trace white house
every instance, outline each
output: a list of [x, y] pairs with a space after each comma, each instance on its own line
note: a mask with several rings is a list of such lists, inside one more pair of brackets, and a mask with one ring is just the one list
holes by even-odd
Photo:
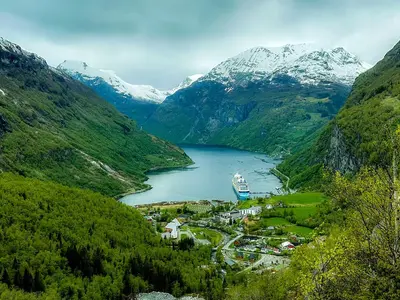
[[260, 206], [253, 206], [247, 209], [244, 209], [240, 210], [241, 215], [253, 215], [253, 216], [261, 213], [262, 209], [262, 207]]
[[270, 204], [268, 204], [264, 207], [268, 210], [274, 209], [272, 208], [274, 207]]
[[[162, 236], [162, 237], [176, 239], [180, 236], [180, 228], [181, 224], [175, 217], [175, 219], [168, 223], [165, 227], [165, 231], [166, 231]], [[168, 232], [169, 234], [169, 235], [167, 234]]]
[[283, 251], [284, 250], [291, 250], [295, 249], [295, 246], [291, 243], [288, 241], [284, 242], [280, 245], [280, 247]]

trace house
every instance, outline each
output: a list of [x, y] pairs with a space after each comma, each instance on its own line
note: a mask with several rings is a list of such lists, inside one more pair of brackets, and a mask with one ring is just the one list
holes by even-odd
[[249, 260], [251, 261], [255, 261], [257, 259], [257, 255], [253, 253], [252, 252], [249, 256]]
[[291, 243], [288, 241], [284, 242], [280, 245], [280, 247], [283, 251], [284, 250], [291, 250], [295, 249], [295, 246]]
[[232, 266], [236, 264], [236, 262], [229, 258], [225, 258], [225, 263], [230, 266]]
[[242, 215], [240, 211], [236, 210], [234, 210], [229, 213], [230, 214], [230, 218], [234, 221], [240, 219], [242, 219]]
[[145, 216], [144, 218], [150, 223], [154, 222], [153, 221], [153, 217], [151, 216]]
[[274, 226], [270, 226], [266, 229], [269, 230], [275, 230], [275, 227]]
[[274, 207], [270, 204], [268, 204], [264, 207], [268, 210], [274, 209], [272, 208]]
[[[170, 233], [170, 234], [169, 238], [176, 239], [180, 236], [180, 228], [181, 224], [176, 218], [173, 220], [165, 226], [165, 229], [166, 233]], [[164, 236], [169, 236], [167, 235], [166, 235]]]
[[236, 258], [243, 258], [244, 256], [243, 252], [238, 252], [236, 256], [238, 257]]
[[262, 209], [262, 207], [260, 206], [253, 206], [247, 209], [244, 209], [240, 210], [241, 215], [243, 216], [248, 215], [252, 215], [254, 216], [261, 213]]

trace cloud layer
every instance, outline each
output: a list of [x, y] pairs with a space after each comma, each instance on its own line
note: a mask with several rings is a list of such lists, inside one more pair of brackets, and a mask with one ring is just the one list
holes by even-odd
[[54, 67], [65, 59], [82, 60], [94, 67], [115, 70], [123, 79], [136, 84], [151, 84], [159, 88], [170, 88], [176, 85], [187, 75], [206, 72], [221, 61], [242, 51], [255, 46], [278, 46], [289, 43], [315, 42], [327, 47], [342, 46], [370, 63], [376, 63], [400, 38], [400, 1], [396, 0], [250, 0], [203, 0], [199, 1], [181, 0], [118, 0], [114, 1], [96, 0], [35, 0], [13, 0], [2, 4], [0, 15], [0, 35], [44, 57]]

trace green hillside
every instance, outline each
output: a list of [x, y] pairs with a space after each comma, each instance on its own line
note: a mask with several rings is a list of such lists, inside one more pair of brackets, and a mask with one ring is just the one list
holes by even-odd
[[5, 173], [0, 176], [0, 214], [4, 217], [0, 218], [0, 299], [121, 299], [123, 295], [130, 295], [151, 290], [170, 292], [177, 296], [187, 293], [196, 293], [207, 292], [216, 299], [220, 297], [218, 293], [222, 293], [222, 280], [218, 278], [211, 260], [211, 248], [205, 247], [187, 249], [183, 243], [178, 244], [174, 249], [157, 235], [137, 210], [100, 194]]
[[92, 189], [108, 195], [116, 195], [131, 189], [142, 189], [145, 178], [144, 172], [152, 168], [188, 165], [191, 161], [182, 150], [173, 145], [139, 130], [134, 122], [121, 114], [111, 105], [96, 95], [93, 91], [66, 75], [47, 66], [45, 61], [31, 54], [21, 52], [17, 46], [10, 43], [9, 48], [0, 48], [0, 141], [1, 145], [0, 160], [0, 168], [4, 171], [10, 171], [26, 176], [55, 181], [72, 186]]
[[319, 131], [335, 116], [348, 94], [349, 90], [348, 86], [326, 83], [315, 86], [302, 85], [293, 79], [283, 76], [270, 81], [250, 82], [244, 86], [238, 86], [228, 89], [222, 84], [210, 81], [196, 83], [188, 88], [182, 90], [167, 98], [150, 117], [144, 125], [145, 129], [158, 136], [177, 143], [224, 145], [237, 148], [264, 152], [277, 155], [292, 153], [301, 149], [314, 141]]
[[400, 41], [385, 57], [372, 68], [358, 77], [355, 82], [351, 93], [344, 106], [334, 120], [324, 129], [317, 142], [311, 147], [289, 158], [279, 166], [280, 170], [291, 177], [290, 184], [294, 187], [299, 186], [305, 183], [313, 185], [319, 181], [322, 166], [345, 173], [357, 171], [362, 165], [372, 165], [386, 168], [392, 164], [393, 147], [398, 148], [398, 142], [394, 135], [395, 130], [400, 122]]

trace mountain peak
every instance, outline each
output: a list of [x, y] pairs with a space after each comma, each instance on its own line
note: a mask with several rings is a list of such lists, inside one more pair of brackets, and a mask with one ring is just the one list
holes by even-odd
[[2, 37], [0, 37], [0, 51], [2, 51], [16, 54], [16, 55], [28, 58], [33, 61], [42, 65], [47, 68], [47, 62], [41, 57], [34, 53], [32, 53], [24, 49], [18, 45], [7, 40]]
[[195, 75], [191, 75], [185, 78], [177, 87], [173, 89], [169, 92], [171, 95], [177, 91], [188, 87], [205, 75], [201, 74], [193, 74]]
[[149, 85], [135, 85], [128, 83], [119, 77], [114, 71], [110, 70], [98, 69], [91, 67], [86, 63], [81, 61], [66, 60], [58, 66], [57, 69], [64, 71], [73, 77], [85, 83], [91, 83], [91, 85], [96, 85], [107, 84], [111, 87], [118, 93], [140, 101], [147, 101], [159, 103], [163, 102], [168, 95], [166, 92], [160, 91]]
[[328, 81], [351, 85], [358, 75], [372, 66], [362, 61], [356, 56], [348, 52], [342, 47], [338, 47], [334, 49], [325, 49], [313, 43], [304, 43], [302, 44], [287, 44], [281, 47], [255, 47], [247, 50], [219, 64], [200, 80], [214, 80], [226, 84], [235, 84], [248, 81], [274, 78], [277, 74], [285, 74], [293, 77], [301, 83], [306, 84], [317, 84], [323, 81]]

